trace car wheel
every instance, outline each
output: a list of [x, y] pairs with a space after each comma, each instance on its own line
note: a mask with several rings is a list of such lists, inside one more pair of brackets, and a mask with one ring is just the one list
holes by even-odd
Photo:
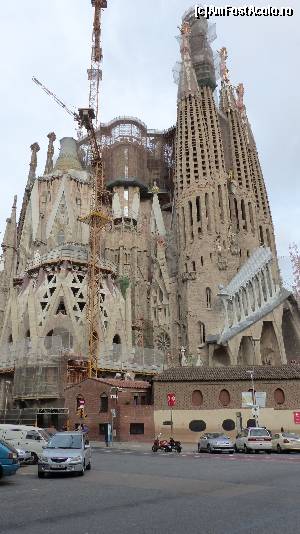
[[0, 468], [0, 480], [3, 476], [3, 471], [1, 465]]
[[276, 447], [277, 453], [280, 453], [278, 454], [282, 453], [282, 450], [280, 445], [278, 443], [277, 445], [277, 449]]
[[201, 453], [202, 451], [202, 450], [199, 444], [198, 445], [198, 453]]
[[236, 445], [235, 443], [234, 448], [234, 450], [237, 454], [239, 451], [239, 450]]
[[38, 478], [45, 478], [45, 473], [41, 471], [38, 471]]
[[91, 470], [91, 463], [90, 461], [86, 467], [86, 470]]
[[36, 465], [38, 462], [38, 457], [36, 453], [32, 452], [31, 455], [31, 459], [30, 464], [32, 465]]
[[244, 453], [249, 454], [250, 453], [250, 449], [245, 445], [244, 446]]
[[84, 476], [85, 472], [85, 462], [82, 467], [82, 469], [83, 470], [79, 471], [78, 475], [80, 476]]

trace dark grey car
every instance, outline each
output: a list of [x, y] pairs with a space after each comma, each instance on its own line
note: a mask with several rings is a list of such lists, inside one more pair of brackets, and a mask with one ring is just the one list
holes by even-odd
[[221, 433], [205, 433], [200, 438], [198, 444], [198, 452], [202, 452], [204, 451], [212, 453], [215, 452], [225, 452], [234, 453], [234, 444], [225, 434]]

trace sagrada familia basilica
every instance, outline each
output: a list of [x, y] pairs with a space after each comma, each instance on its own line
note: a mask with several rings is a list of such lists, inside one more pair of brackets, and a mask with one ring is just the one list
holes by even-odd
[[[223, 48], [215, 55], [212, 48], [213, 37], [206, 19], [195, 19], [193, 11], [183, 17], [179, 40], [181, 58], [175, 69], [178, 86], [177, 118], [174, 126], [163, 131], [149, 129], [139, 118], [123, 116], [102, 124], [97, 132], [103, 155], [106, 187], [111, 191], [111, 221], [103, 231], [101, 239], [101, 282], [99, 376], [127, 372], [143, 377], [173, 366], [213, 366], [281, 365], [300, 357], [300, 323], [296, 303], [281, 283], [271, 212], [257, 148], [244, 101], [244, 87], [231, 82], [226, 62], [227, 50]], [[76, 376], [76, 364], [83, 369], [87, 353], [86, 305], [87, 299], [86, 281], [89, 253], [89, 227], [80, 220], [89, 212], [90, 200], [89, 150], [86, 137], [79, 140], [68, 137], [61, 139], [59, 156], [54, 160], [55, 133], [51, 132], [43, 175], [36, 175], [39, 144], [32, 144], [30, 167], [19, 216], [15, 197], [3, 239], [0, 273], [0, 368], [14, 370], [13, 399], [59, 398], [58, 386], [60, 373], [68, 372], [71, 378]]]

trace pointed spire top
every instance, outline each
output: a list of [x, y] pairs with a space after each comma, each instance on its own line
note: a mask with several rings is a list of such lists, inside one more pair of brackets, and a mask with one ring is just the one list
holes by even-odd
[[191, 29], [190, 25], [188, 21], [184, 21], [180, 29], [181, 34], [180, 37], [180, 49], [182, 62], [180, 71], [178, 91], [178, 100], [192, 94], [197, 94], [199, 90], [196, 75], [193, 67], [191, 58], [190, 41]]
[[243, 101], [245, 91], [243, 83], [239, 83], [237, 87], [236, 86], [237, 101], [236, 99], [237, 108], [238, 108], [240, 112], [243, 112], [245, 110], [244, 99]]
[[28, 179], [28, 184], [32, 181], [33, 181], [36, 176], [37, 160], [37, 153], [40, 149], [40, 148], [37, 142], [34, 142], [30, 147], [32, 153], [31, 154], [30, 166], [29, 170]]
[[54, 147], [54, 143], [56, 139], [56, 136], [54, 132], [50, 132], [47, 136], [49, 140], [47, 152], [47, 157], [45, 166], [44, 175], [49, 174], [53, 169], [53, 163]]
[[15, 194], [13, 203], [10, 217], [6, 219], [6, 227], [4, 236], [2, 244], [2, 248], [4, 252], [9, 248], [15, 248], [16, 246], [16, 233], [17, 229], [16, 222], [16, 216], [17, 198], [17, 194], [16, 196]]
[[226, 84], [230, 84], [229, 75], [229, 70], [228, 70], [226, 62], [228, 58], [228, 54], [227, 49], [226, 47], [222, 47], [218, 52], [220, 59], [220, 74], [222, 82]]

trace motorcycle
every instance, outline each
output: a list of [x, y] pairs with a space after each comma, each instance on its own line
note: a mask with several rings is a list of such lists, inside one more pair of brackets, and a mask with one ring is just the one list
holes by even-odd
[[170, 438], [169, 443], [168, 442], [170, 449], [171, 447], [171, 451], [174, 451], [180, 453], [182, 450], [181, 442], [179, 441], [177, 441], [172, 438]]
[[169, 441], [165, 440], [160, 440], [160, 438], [161, 434], [159, 434], [154, 441], [152, 448], [152, 451], [155, 452], [162, 450], [165, 452], [171, 452], [175, 451], [179, 453], [182, 451], [182, 447], [180, 442], [176, 441], [172, 438], [171, 437]]

